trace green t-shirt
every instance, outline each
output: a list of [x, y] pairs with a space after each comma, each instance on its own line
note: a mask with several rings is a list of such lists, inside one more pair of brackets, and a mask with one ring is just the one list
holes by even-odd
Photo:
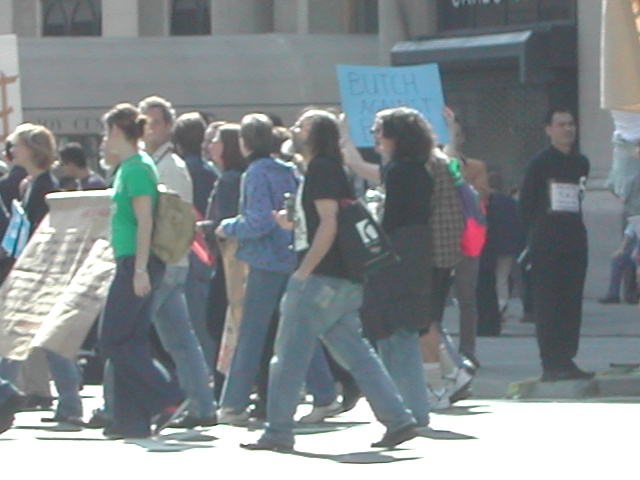
[[150, 156], [145, 153], [138, 153], [121, 163], [114, 180], [112, 200], [111, 232], [112, 244], [116, 258], [129, 255], [135, 255], [136, 251], [137, 229], [137, 222], [133, 207], [132, 198], [139, 196], [151, 196], [154, 210], [158, 196], [157, 186], [158, 182], [158, 174], [154, 163]]

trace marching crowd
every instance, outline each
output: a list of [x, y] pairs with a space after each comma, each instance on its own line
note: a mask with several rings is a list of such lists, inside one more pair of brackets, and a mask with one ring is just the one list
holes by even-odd
[[[106, 438], [146, 438], [168, 427], [188, 428], [226, 424], [244, 426], [254, 418], [266, 420], [263, 436], [243, 448], [288, 451], [294, 447], [294, 417], [304, 391], [313, 398], [313, 410], [296, 421], [313, 424], [351, 409], [362, 395], [387, 431], [373, 447], [392, 447], [410, 439], [429, 426], [430, 413], [469, 396], [474, 372], [480, 366], [475, 349], [476, 335], [498, 335], [508, 307], [512, 276], [518, 255], [525, 317], [535, 319], [545, 381], [591, 378], [575, 365], [586, 260], [586, 235], [580, 210], [589, 161], [575, 151], [576, 126], [570, 110], [553, 108], [544, 124], [552, 145], [532, 160], [519, 193], [503, 193], [499, 175], [488, 175], [484, 162], [463, 155], [464, 131], [453, 110], [444, 109], [452, 141], [440, 146], [429, 123], [415, 110], [403, 107], [379, 111], [372, 126], [378, 161], [373, 161], [352, 143], [345, 117], [334, 111], [309, 107], [288, 130], [276, 115], [249, 113], [238, 123], [209, 121], [196, 111], [177, 116], [169, 100], [153, 96], [137, 104], [118, 104], [105, 114], [101, 164], [108, 180], [91, 170], [81, 145], [71, 143], [57, 149], [54, 135], [44, 126], [24, 123], [11, 134], [3, 149], [9, 172], [0, 180], [0, 234], [8, 228], [13, 200], [20, 201], [34, 231], [48, 211], [45, 195], [62, 190], [112, 189], [111, 243], [117, 269], [97, 325], [96, 349], [103, 362], [104, 405], [85, 417], [79, 393], [83, 382], [76, 360], [45, 350], [45, 360], [59, 394], [55, 414], [46, 420], [103, 429]], [[152, 247], [160, 183], [193, 207], [197, 233], [192, 249], [174, 261], [162, 262]], [[26, 363], [6, 358], [0, 360], [0, 432], [8, 429], [29, 398], [15, 386]], [[460, 311], [460, 340], [456, 346], [441, 323], [449, 295], [454, 294]], [[8, 276], [15, 261], [8, 252], [0, 261], [0, 280]], [[362, 253], [375, 256], [376, 263], [358, 259]]]

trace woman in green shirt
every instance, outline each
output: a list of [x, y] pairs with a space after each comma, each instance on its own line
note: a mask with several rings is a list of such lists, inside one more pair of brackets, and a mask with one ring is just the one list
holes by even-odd
[[158, 178], [154, 162], [147, 154], [139, 150], [138, 145], [147, 121], [131, 104], [119, 104], [102, 117], [106, 130], [104, 144], [105, 160], [111, 167], [118, 168], [114, 179], [112, 199], [111, 238], [116, 264], [116, 274], [109, 292], [101, 324], [100, 341], [102, 353], [113, 367], [113, 422], [105, 431], [105, 435], [112, 438], [145, 438], [158, 432], [178, 415], [185, 405], [184, 398], [176, 383], [168, 381], [152, 360], [149, 342], [151, 291], [160, 281], [164, 272], [164, 264], [150, 252], [154, 208], [158, 197], [157, 186]]

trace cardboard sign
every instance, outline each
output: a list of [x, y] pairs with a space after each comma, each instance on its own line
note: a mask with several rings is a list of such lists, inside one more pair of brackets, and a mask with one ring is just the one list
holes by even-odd
[[4, 141], [9, 134], [22, 122], [22, 111], [20, 81], [17, 40], [15, 35], [0, 35], [0, 142]]
[[449, 133], [443, 114], [444, 101], [438, 64], [426, 64], [417, 66], [401, 67], [382, 67], [337, 65], [337, 74], [343, 109], [348, 116], [351, 135], [355, 145], [359, 147], [374, 147], [374, 140], [371, 129], [375, 115], [378, 111], [393, 107], [404, 106], [413, 108], [421, 112], [432, 125], [440, 143], [449, 144]]

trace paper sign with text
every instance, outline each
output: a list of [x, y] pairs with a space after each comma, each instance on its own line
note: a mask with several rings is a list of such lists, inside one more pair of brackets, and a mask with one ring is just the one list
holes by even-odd
[[420, 111], [432, 125], [440, 143], [447, 144], [449, 140], [449, 134], [443, 114], [444, 100], [439, 70], [437, 63], [404, 67], [385, 67], [337, 65], [337, 74], [343, 110], [347, 114], [352, 138], [357, 147], [374, 147], [374, 140], [371, 129], [375, 115], [378, 111], [388, 108], [402, 106], [410, 107]]

